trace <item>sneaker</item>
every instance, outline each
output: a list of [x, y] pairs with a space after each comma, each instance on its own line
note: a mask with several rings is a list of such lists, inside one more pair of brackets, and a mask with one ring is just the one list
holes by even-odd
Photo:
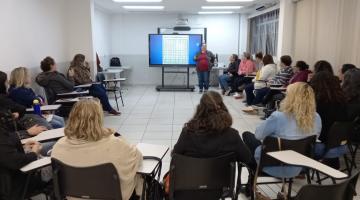
[[230, 96], [230, 94], [231, 90], [227, 90], [224, 95], [226, 96]]
[[237, 95], [239, 96], [235, 96], [235, 99], [242, 99], [243, 97], [243, 95], [241, 94]]
[[259, 107], [265, 107], [265, 105], [261, 103], [257, 103], [259, 104], [255, 104], [254, 106]]
[[113, 109], [114, 110], [108, 111], [110, 115], [111, 114], [116, 116], [121, 115], [121, 112], [119, 112]]
[[235, 97], [239, 95], [239, 93], [235, 92], [233, 95], [233, 97]]

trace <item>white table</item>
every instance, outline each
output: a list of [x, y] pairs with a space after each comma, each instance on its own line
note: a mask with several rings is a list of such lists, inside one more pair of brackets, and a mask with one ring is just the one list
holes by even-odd
[[[169, 150], [169, 148], [168, 146], [160, 145], [148, 144], [142, 143], [138, 143], [137, 146], [138, 150], [141, 152], [143, 156], [149, 156], [156, 157], [162, 159], [164, 159], [163, 158]], [[138, 169], [138, 173], [143, 174], [151, 174], [159, 164], [158, 161], [154, 160], [143, 160], [142, 165], [141, 164], [139, 171]]]
[[332, 168], [317, 161], [303, 155], [297, 152], [291, 150], [287, 150], [285, 151], [269, 152], [268, 155], [284, 163], [291, 165], [301, 166], [310, 168], [318, 171], [336, 179], [343, 179], [348, 177], [348, 175], [338, 170]]
[[[40, 107], [41, 109], [41, 111], [54, 111], [58, 110], [61, 106], [62, 105], [44, 105]], [[27, 107], [26, 112], [33, 112], [34, 110], [34, 108], [28, 108]]]
[[91, 96], [81, 96], [83, 97], [69, 98], [59, 99], [54, 103], [75, 103], [83, 99], [93, 99], [93, 97]]
[[102, 84], [99, 82], [96, 82], [92, 83], [80, 85], [75, 86], [74, 88], [89, 88], [93, 85], [96, 84]]
[[98, 72], [98, 73], [106, 75], [111, 74], [115, 74], [113, 75], [120, 74], [125, 70], [121, 69], [116, 69], [110, 68], [112, 69], [107, 69], [101, 72]]
[[271, 90], [282, 91], [286, 91], [286, 87], [270, 87]]
[[89, 94], [89, 90], [84, 90], [86, 91], [79, 91], [81, 92], [75, 91], [67, 93], [56, 94], [58, 95], [56, 96], [71, 96], [82, 95]]
[[24, 144], [29, 141], [35, 141], [39, 142], [51, 140], [57, 139], [65, 136], [64, 133], [64, 128], [60, 128], [58, 129], [54, 129], [46, 131], [45, 131], [41, 133], [36, 136], [29, 138], [21, 140], [21, 143]]
[[47, 166], [51, 164], [51, 157], [44, 157], [42, 158], [32, 162], [25, 166], [20, 169], [22, 172], [26, 173], [43, 167]]
[[104, 67], [104, 70], [118, 69], [131, 70], [132, 68], [132, 66], [106, 66], [108, 67]]

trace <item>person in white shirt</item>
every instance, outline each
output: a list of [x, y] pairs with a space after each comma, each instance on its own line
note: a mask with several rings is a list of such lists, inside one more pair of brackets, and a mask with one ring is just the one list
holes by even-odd
[[253, 84], [249, 84], [245, 89], [246, 97], [246, 102], [248, 106], [242, 111], [249, 113], [254, 113], [255, 109], [251, 106], [258, 104], [262, 102], [262, 100], [267, 93], [268, 92], [267, 87], [267, 82], [274, 78], [276, 74], [277, 70], [277, 68], [275, 64], [272, 56], [267, 54], [263, 58], [263, 62], [264, 66], [259, 70], [257, 74]]

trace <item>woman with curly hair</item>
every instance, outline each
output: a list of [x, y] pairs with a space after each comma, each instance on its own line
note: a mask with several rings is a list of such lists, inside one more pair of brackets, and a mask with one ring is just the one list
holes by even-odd
[[[321, 130], [321, 121], [320, 117], [316, 112], [315, 98], [313, 90], [307, 83], [299, 82], [287, 86], [287, 93], [285, 98], [281, 103], [280, 110], [272, 113], [269, 118], [260, 124], [256, 129], [255, 134], [248, 132], [244, 132], [242, 135], [244, 142], [250, 150], [256, 161], [259, 161], [261, 153], [261, 140], [268, 136], [278, 137], [283, 139], [294, 140], [302, 139], [314, 135], [319, 135]], [[283, 178], [293, 177], [298, 175], [302, 169], [301, 167], [288, 167], [282, 170], [282, 167], [267, 167], [263, 170], [271, 176]]]
[[356, 68], [355, 68], [347, 71], [344, 75], [344, 81], [342, 87], [343, 90], [349, 103], [354, 104], [360, 104], [360, 69]]
[[225, 105], [220, 94], [213, 91], [204, 93], [194, 115], [190, 121], [185, 124], [182, 130], [180, 137], [174, 147], [173, 153], [189, 156], [191, 157], [204, 158], [216, 157], [228, 153], [233, 152], [236, 154], [237, 160], [247, 164], [251, 164], [251, 155], [241, 139], [237, 130], [231, 128], [232, 122], [232, 118]]

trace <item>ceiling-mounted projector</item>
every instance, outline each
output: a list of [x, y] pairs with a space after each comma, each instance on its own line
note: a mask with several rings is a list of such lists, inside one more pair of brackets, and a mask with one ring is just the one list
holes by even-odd
[[174, 31], [189, 31], [192, 29], [190, 28], [192, 27], [188, 26], [189, 20], [185, 18], [181, 15], [179, 15], [176, 20], [176, 24], [173, 28]]

